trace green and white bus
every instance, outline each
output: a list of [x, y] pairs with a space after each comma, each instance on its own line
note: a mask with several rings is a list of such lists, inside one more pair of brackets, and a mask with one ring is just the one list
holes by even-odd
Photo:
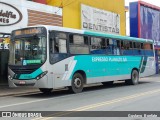
[[8, 69], [8, 79], [10, 87], [27, 86], [31, 86], [41, 89], [39, 90], [45, 93], [48, 93], [57, 88], [67, 87], [75, 93], [78, 93], [82, 91], [85, 84], [95, 83], [112, 84], [116, 80], [124, 80], [128, 84], [136, 85], [139, 81], [139, 77], [143, 77], [148, 76], [155, 74], [155, 61], [154, 48], [153, 41], [145, 39], [123, 36], [90, 31], [82, 30], [53, 26], [36, 26], [15, 30], [11, 33], [10, 54]]

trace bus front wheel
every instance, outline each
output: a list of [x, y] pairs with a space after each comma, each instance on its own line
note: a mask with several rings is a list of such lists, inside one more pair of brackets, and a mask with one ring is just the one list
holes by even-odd
[[139, 72], [138, 71], [134, 69], [131, 74], [131, 79], [125, 81], [126, 83], [130, 85], [134, 85], [138, 84], [139, 80]]
[[69, 88], [70, 91], [74, 93], [78, 93], [82, 92], [83, 88], [83, 84], [84, 80], [83, 76], [79, 73], [75, 73], [73, 76], [72, 80], [71, 85]]
[[51, 93], [53, 89], [51, 88], [39, 88], [39, 89], [42, 93], [49, 94]]

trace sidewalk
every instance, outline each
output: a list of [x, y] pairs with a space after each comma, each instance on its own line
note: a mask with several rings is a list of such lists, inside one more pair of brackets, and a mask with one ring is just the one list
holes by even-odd
[[6, 85], [0, 85], [0, 97], [7, 96], [15, 95], [22, 94], [31, 93], [35, 93], [39, 92], [39, 89], [34, 88], [30, 87], [24, 87], [10, 88]]

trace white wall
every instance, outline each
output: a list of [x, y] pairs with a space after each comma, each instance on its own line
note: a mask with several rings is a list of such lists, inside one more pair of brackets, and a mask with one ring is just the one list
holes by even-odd
[[[28, 24], [28, 13], [27, 9], [43, 12], [60, 15], [62, 16], [62, 9], [57, 7], [50, 6], [38, 3], [28, 1], [24, 0], [0, 0], [0, 32], [7, 33], [11, 33], [12, 30], [17, 29], [24, 27], [26, 27]], [[7, 12], [11, 12], [9, 13], [15, 16], [8, 15], [10, 16], [8, 17], [7, 17], [3, 14], [7, 14]], [[22, 14], [22, 18], [20, 21], [21, 16]], [[8, 4], [3, 4], [6, 3]], [[16, 15], [16, 19], [15, 17]]]

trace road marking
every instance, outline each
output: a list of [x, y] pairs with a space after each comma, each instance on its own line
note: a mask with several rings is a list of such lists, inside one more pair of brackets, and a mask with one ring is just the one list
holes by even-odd
[[160, 81], [154, 81], [156, 82], [160, 82]]
[[[63, 116], [79, 111], [83, 111], [99, 107], [112, 104], [115, 103], [122, 102], [126, 100], [133, 99], [144, 96], [149, 95], [156, 94], [154, 93], [159, 93], [160, 91], [160, 89], [156, 89], [158, 90], [149, 91], [141, 93], [135, 94], [128, 96], [124, 97], [111, 100], [102, 102], [89, 105], [73, 109], [62, 112], [60, 112], [55, 114], [51, 114], [46, 117], [48, 118], [41, 118], [31, 119], [34, 120], [47, 120], [52, 119], [56, 117], [59, 117]], [[55, 117], [51, 117], [51, 116], [55, 116]]]
[[[43, 99], [31, 101], [21, 103], [13, 104], [8, 105], [0, 106], [0, 108], [4, 108], [14, 106], [26, 104], [30, 104], [31, 103], [44, 101], [54, 99], [58, 99], [63, 98], [67, 96], [68, 97], [73, 95], [66, 95], [64, 96], [58, 96], [53, 98]], [[7, 98], [12, 97], [14, 96], [6, 96], [4, 97], [1, 98]], [[18, 96], [22, 96], [20, 95], [15, 95], [14, 97]], [[26, 95], [28, 95], [27, 92]], [[33, 94], [34, 94], [34, 93], [33, 92]]]
[[49, 100], [47, 99], [42, 99], [40, 100], [30, 101], [21, 103], [13, 104], [1, 106], [0, 107], [1, 108], [9, 107], [19, 105], [27, 104], [31, 103], [38, 102], [46, 100]]

